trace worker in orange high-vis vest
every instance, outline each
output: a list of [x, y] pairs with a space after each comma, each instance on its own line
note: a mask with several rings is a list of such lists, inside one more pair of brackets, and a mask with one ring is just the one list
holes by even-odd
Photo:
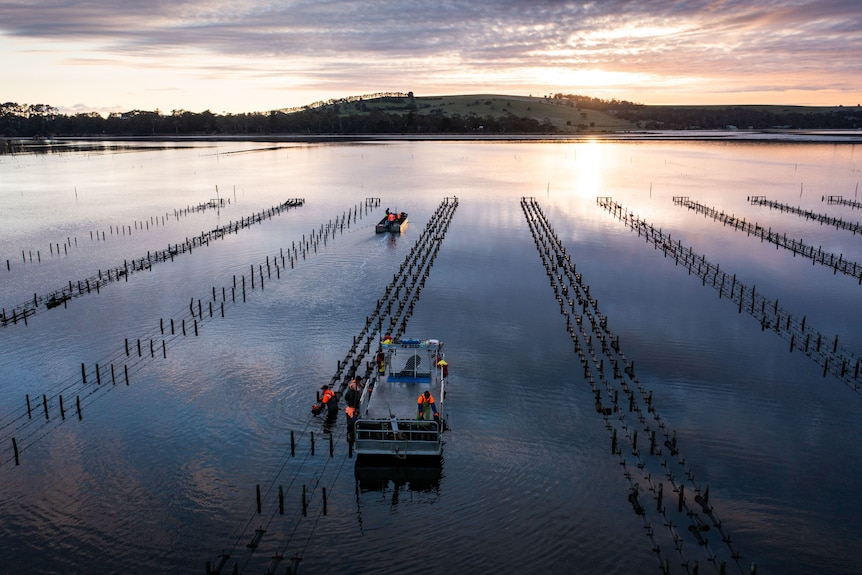
[[325, 385], [321, 388], [323, 391], [321, 398], [321, 406], [324, 407], [329, 415], [337, 415], [338, 409], [338, 399], [336, 394], [330, 389], [328, 385]]
[[439, 415], [433, 397], [430, 392], [431, 391], [425, 390], [419, 397], [417, 401], [418, 405], [418, 410], [417, 419], [422, 420], [431, 420], [432, 412], [435, 420], [439, 419]]

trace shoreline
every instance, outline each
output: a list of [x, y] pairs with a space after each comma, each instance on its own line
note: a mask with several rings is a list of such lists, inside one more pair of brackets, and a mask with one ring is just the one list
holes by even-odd
[[556, 143], [595, 141], [748, 141], [795, 143], [862, 143], [862, 130], [668, 130], [664, 131], [625, 131], [558, 134], [400, 134], [278, 134], [252, 135], [208, 134], [177, 136], [124, 136], [108, 135], [64, 136], [37, 138], [14, 138], [0, 137], [0, 149], [12, 146], [31, 147], [55, 143], [86, 142], [269, 142], [312, 143], [414, 141], [511, 142]]

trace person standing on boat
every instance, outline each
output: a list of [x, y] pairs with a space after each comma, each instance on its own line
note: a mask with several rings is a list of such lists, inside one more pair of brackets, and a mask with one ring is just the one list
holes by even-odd
[[376, 358], [376, 362], [378, 370], [378, 373], [384, 373], [385, 367], [385, 354], [382, 350], [377, 353]]
[[437, 367], [442, 369], [442, 377], [447, 379], [448, 375], [448, 364], [442, 356], [438, 355], [437, 358]]
[[425, 390], [419, 397], [417, 401], [418, 405], [418, 410], [417, 419], [422, 420], [431, 420], [432, 412], [435, 420], [439, 420], [439, 415], [433, 397], [430, 392], [431, 391]]
[[344, 397], [349, 408], [356, 408], [358, 407], [362, 392], [362, 377], [357, 375], [349, 384]]

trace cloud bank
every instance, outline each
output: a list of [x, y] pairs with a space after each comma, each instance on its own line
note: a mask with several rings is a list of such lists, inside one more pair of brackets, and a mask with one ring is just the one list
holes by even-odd
[[[190, 108], [210, 97], [208, 108], [250, 111], [297, 105], [319, 99], [387, 90], [414, 90], [418, 95], [436, 93], [544, 93], [561, 91], [653, 103], [779, 103], [855, 105], [862, 97], [862, 13], [857, 0], [693, 0], [621, 0], [574, 2], [556, 0], [382, 1], [339, 0], [249, 1], [62, 1], [0, 2], [0, 52], [20, 79], [4, 98], [31, 101], [52, 75], [63, 82], [53, 89], [76, 103], [90, 98], [135, 100], [128, 107], [147, 107], [137, 103], [177, 101], [169, 106]], [[36, 100], [54, 102], [54, 94], [45, 94]], [[133, 89], [133, 78], [141, 79], [137, 90]]]

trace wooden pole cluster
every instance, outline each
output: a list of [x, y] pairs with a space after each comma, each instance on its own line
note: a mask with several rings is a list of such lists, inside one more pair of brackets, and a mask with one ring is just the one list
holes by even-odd
[[798, 206], [794, 207], [789, 205], [774, 201], [767, 200], [766, 196], [751, 196], [749, 202], [753, 205], [763, 206], [783, 212], [792, 214], [826, 225], [834, 227], [838, 229], [851, 231], [854, 235], [857, 233], [862, 233], [862, 225], [858, 222], [849, 222], [845, 220], [824, 214], [817, 213], [811, 210], [806, 210]]
[[[847, 206], [853, 209], [862, 209], [862, 203], [855, 200], [844, 199], [843, 196], [837, 195], [831, 195], [827, 196], [822, 196], [821, 200], [826, 202], [830, 205], [842, 205]], [[858, 193], [858, 183], [857, 181], [856, 190]]]
[[[704, 286], [709, 285], [718, 291], [720, 298], [726, 298], [737, 304], [738, 313], [746, 312], [760, 322], [762, 331], [769, 330], [790, 342], [790, 349], [801, 351], [823, 368], [823, 375], [832, 374], [858, 393], [862, 392], [862, 360], [849, 351], [837, 345], [838, 336], [828, 336], [807, 325], [805, 315], [801, 319], [780, 307], [778, 301], [769, 300], [757, 291], [756, 286], [749, 287], [736, 279], [736, 275], [721, 270], [719, 265], [710, 263], [703, 255], [695, 254], [691, 247], [683, 246], [680, 241], [673, 241], [670, 235], [642, 220], [609, 198], [598, 198], [598, 204], [654, 246], [656, 250], [661, 249], [665, 257], [674, 259], [675, 264], [686, 267], [689, 273], [698, 276]], [[820, 345], [821, 342], [832, 342], [832, 345]]]
[[[164, 226], [170, 218], [170, 213], [166, 213], [158, 216], [151, 216], [142, 220], [134, 220], [132, 225], [110, 225], [108, 232], [91, 230], [89, 233], [91, 241], [105, 241], [108, 235], [113, 236], [132, 236], [132, 229], [146, 231], [151, 227]], [[230, 199], [217, 199], [194, 206], [173, 210], [173, 214], [176, 221], [182, 216], [208, 209], [218, 209], [230, 204]], [[63, 246], [63, 256], [68, 255], [70, 248], [78, 248], [77, 236], [69, 236], [62, 242], [49, 242], [49, 254], [53, 256], [60, 256], [60, 246]], [[33, 262], [33, 250], [22, 250], [23, 263], [29, 263], [25, 254], [30, 253], [29, 264]], [[41, 262], [41, 250], [36, 250], [36, 263]], [[7, 270], [11, 271], [9, 259], [7, 261]]]
[[757, 237], [763, 241], [767, 241], [776, 245], [776, 249], [781, 247], [792, 252], [795, 258], [797, 254], [812, 259], [812, 264], [817, 263], [832, 268], [835, 275], [839, 272], [856, 278], [862, 286], [862, 265], [843, 258], [843, 254], [836, 254], [822, 250], [822, 246], [815, 247], [794, 239], [753, 222], [747, 222], [734, 216], [703, 205], [684, 197], [674, 197], [674, 203], [687, 208], [737, 230], [744, 231], [749, 235]]
[[208, 246], [211, 241], [222, 239], [228, 235], [269, 219], [286, 211], [304, 205], [304, 199], [294, 198], [250, 216], [189, 238], [180, 244], [169, 245], [166, 249], [153, 252], [147, 252], [146, 256], [130, 260], [124, 260], [123, 265], [99, 271], [95, 275], [76, 282], [71, 281], [65, 286], [42, 296], [34, 295], [33, 299], [12, 307], [9, 313], [4, 307], [0, 313], [0, 328], [17, 324], [19, 319], [34, 314], [44, 306], [45, 310], [67, 305], [68, 301], [100, 289], [111, 282], [128, 281], [128, 277], [135, 272], [152, 270], [152, 266], [162, 262], [173, 261], [174, 257], [187, 252], [191, 254], [196, 247]]

